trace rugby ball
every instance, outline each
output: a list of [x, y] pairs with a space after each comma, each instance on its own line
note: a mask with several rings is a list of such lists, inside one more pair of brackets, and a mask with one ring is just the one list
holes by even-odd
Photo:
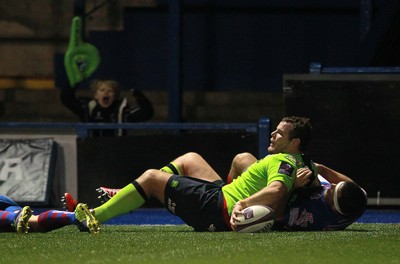
[[273, 209], [267, 206], [259, 205], [256, 205], [247, 207], [243, 210], [243, 214], [238, 217], [241, 222], [236, 222], [237, 227], [236, 228], [236, 232], [248, 233], [261, 232], [269, 230], [273, 225], [275, 221], [275, 213]]

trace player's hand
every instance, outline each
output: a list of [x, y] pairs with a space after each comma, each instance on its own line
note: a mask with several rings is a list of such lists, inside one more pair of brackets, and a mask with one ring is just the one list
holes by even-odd
[[236, 231], [236, 227], [237, 227], [236, 223], [240, 221], [238, 217], [238, 216], [243, 215], [243, 211], [245, 208], [242, 204], [241, 202], [237, 202], [234, 207], [232, 211], [231, 217], [230, 220], [230, 224], [233, 231]]
[[310, 184], [310, 178], [312, 174], [312, 172], [308, 167], [304, 167], [297, 170], [295, 184], [294, 183], [294, 188], [300, 188], [306, 186], [309, 182]]

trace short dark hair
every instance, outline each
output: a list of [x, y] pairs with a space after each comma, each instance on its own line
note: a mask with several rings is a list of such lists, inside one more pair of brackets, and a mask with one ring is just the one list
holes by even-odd
[[353, 182], [340, 182], [337, 186], [335, 192], [334, 199], [337, 199], [337, 203], [341, 214], [348, 216], [354, 217], [358, 217], [362, 215], [366, 209], [367, 205], [367, 194], [364, 189], [363, 189], [357, 184]]
[[302, 152], [303, 151], [305, 150], [308, 144], [311, 137], [312, 125], [311, 127], [310, 119], [306, 117], [290, 116], [282, 118], [282, 122], [292, 123], [293, 127], [293, 128], [289, 134], [290, 139], [299, 138], [300, 140], [300, 144], [299, 148]]

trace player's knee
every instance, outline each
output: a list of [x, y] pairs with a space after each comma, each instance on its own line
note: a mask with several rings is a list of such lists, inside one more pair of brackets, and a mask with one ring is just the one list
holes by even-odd
[[142, 180], [150, 182], [152, 181], [156, 181], [157, 179], [161, 177], [160, 173], [164, 173], [159, 170], [153, 169], [147, 169], [141, 176]]
[[243, 152], [236, 155], [233, 160], [233, 164], [236, 166], [240, 166], [241, 167], [245, 165], [247, 165], [248, 161], [255, 159], [255, 158], [252, 154], [247, 152]]
[[199, 162], [203, 159], [200, 154], [199, 154], [195, 152], [189, 152], [185, 154], [178, 159], [174, 161], [178, 167], [190, 167], [194, 164], [196, 164]]
[[201, 155], [195, 152], [189, 152], [185, 154], [184, 155], [185, 159], [190, 160], [195, 160], [201, 158], [202, 158]]
[[174, 164], [179, 167], [184, 167], [191, 163], [192, 161], [201, 157], [198, 153], [194, 152], [189, 152], [180, 156], [173, 161]]
[[140, 186], [143, 190], [148, 198], [153, 197], [155, 197], [160, 200], [163, 192], [165, 188], [165, 185], [168, 179], [171, 175], [168, 173], [155, 169], [147, 169], [136, 181]]

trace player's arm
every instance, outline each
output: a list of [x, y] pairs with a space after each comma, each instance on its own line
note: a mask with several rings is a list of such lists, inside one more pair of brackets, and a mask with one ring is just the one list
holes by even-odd
[[322, 164], [315, 163], [316, 166], [318, 170], [318, 173], [331, 183], [338, 183], [341, 181], [348, 181], [352, 182], [353, 180], [347, 176], [328, 167]]
[[238, 219], [237, 217], [242, 214], [242, 210], [250, 206], [257, 205], [267, 205], [273, 209], [278, 217], [283, 213], [287, 199], [288, 199], [289, 195], [287, 186], [281, 181], [272, 181], [269, 185], [253, 195], [237, 202], [234, 207], [232, 213], [230, 221], [231, 226], [235, 230]]
[[283, 182], [279, 181], [272, 181], [269, 185], [253, 195], [242, 200], [238, 202], [239, 206], [243, 209], [250, 206], [257, 205], [267, 205], [273, 209], [278, 215], [279, 212], [286, 203], [288, 196], [288, 188]]

